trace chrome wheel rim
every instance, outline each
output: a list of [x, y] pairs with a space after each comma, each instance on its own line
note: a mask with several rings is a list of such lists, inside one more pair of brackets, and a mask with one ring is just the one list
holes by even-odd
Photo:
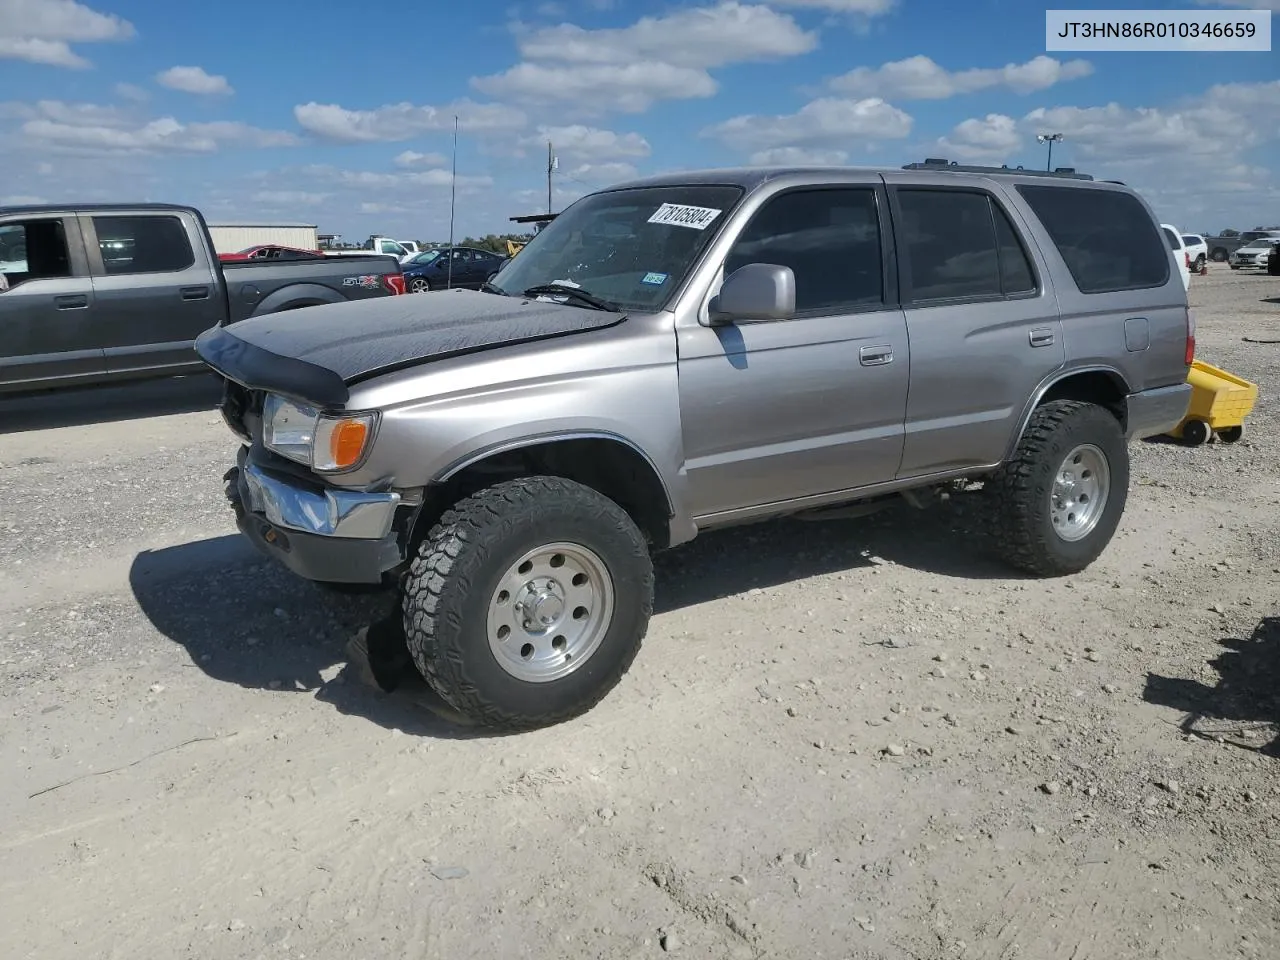
[[530, 549], [506, 569], [489, 600], [487, 623], [488, 646], [499, 665], [510, 675], [525, 682], [542, 683], [561, 679], [583, 666], [597, 650], [610, 626], [615, 602], [615, 589], [606, 564], [596, 553], [579, 544], [556, 542]]
[[420, 279], [414, 279], [410, 285], [410, 291], [414, 293], [423, 293], [429, 291], [429, 285], [427, 281]]
[[1051, 520], [1056, 535], [1064, 541], [1073, 542], [1088, 536], [1097, 526], [1105, 509], [1110, 489], [1110, 475], [1109, 464], [1103, 451], [1093, 444], [1081, 444], [1073, 449], [1064, 459], [1056, 475], [1051, 495]]

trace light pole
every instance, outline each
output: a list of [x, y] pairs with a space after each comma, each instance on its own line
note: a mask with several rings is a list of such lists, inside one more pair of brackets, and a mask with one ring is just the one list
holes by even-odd
[[1048, 158], [1046, 164], [1046, 171], [1051, 171], [1053, 143], [1063, 141], [1063, 134], [1058, 133], [1052, 134], [1037, 134], [1037, 141], [1040, 143], [1048, 143]]

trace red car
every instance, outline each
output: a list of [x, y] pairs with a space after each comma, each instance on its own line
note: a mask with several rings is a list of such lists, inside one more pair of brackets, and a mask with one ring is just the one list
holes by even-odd
[[280, 260], [305, 260], [323, 258], [324, 254], [318, 250], [309, 250], [273, 244], [264, 244], [250, 247], [234, 253], [219, 253], [219, 258], [222, 262], [263, 259]]

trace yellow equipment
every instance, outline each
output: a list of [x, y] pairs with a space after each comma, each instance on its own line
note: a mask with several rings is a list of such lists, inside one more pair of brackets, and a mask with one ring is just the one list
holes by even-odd
[[506, 243], [508, 252], [508, 257], [513, 257], [522, 249], [525, 244], [507, 239]]
[[1194, 360], [1186, 381], [1193, 387], [1188, 410], [1182, 422], [1168, 434], [1194, 446], [1206, 443], [1214, 433], [1222, 442], [1233, 443], [1243, 437], [1245, 417], [1252, 411], [1258, 396], [1258, 388], [1256, 384], [1200, 360]]

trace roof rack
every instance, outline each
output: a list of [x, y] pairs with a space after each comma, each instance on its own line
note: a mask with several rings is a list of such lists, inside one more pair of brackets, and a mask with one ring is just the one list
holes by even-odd
[[1059, 167], [1051, 171], [1026, 169], [1020, 166], [1011, 169], [1008, 165], [992, 166], [960, 164], [955, 161], [949, 161], [944, 158], [927, 158], [922, 162], [915, 162], [903, 165], [902, 170], [933, 170], [944, 169], [950, 172], [993, 174], [1015, 174], [1021, 176], [1033, 176], [1085, 180], [1091, 181], [1095, 179], [1091, 175], [1079, 173], [1073, 167]]

